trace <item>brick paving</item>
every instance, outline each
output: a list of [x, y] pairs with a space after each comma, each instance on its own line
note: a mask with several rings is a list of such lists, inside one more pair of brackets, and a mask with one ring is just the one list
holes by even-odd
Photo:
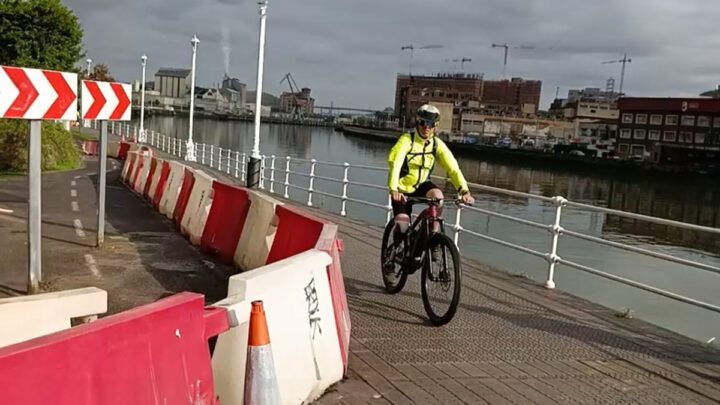
[[427, 322], [420, 295], [419, 272], [411, 276], [402, 294], [390, 295], [383, 290], [378, 257], [382, 229], [315, 210], [315, 214], [339, 223], [345, 249], [342, 263], [352, 323], [349, 376], [318, 400], [317, 404], [635, 404], [720, 404], [720, 352], [636, 319], [617, 318], [612, 311], [559, 291], [550, 291], [528, 280], [488, 268], [476, 262], [464, 261], [463, 293], [460, 308], [454, 320], [444, 327], [433, 327]]

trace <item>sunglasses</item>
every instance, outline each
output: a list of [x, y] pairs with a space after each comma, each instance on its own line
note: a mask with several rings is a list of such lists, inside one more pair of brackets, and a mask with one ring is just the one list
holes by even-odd
[[434, 121], [422, 119], [421, 119], [417, 121], [419, 125], [422, 126], [430, 128], [435, 128], [436, 124], [436, 122]]

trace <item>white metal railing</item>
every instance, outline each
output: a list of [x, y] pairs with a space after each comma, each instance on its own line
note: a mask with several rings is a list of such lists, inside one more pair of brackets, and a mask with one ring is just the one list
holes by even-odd
[[[720, 268], [710, 265], [631, 245], [620, 243], [567, 229], [561, 225], [564, 208], [569, 207], [586, 211], [597, 212], [684, 229], [720, 235], [720, 229], [585, 204], [568, 200], [562, 196], [548, 197], [473, 183], [469, 183], [471, 190], [525, 199], [537, 200], [554, 205], [555, 213], [552, 223], [545, 224], [483, 208], [463, 205], [456, 210], [454, 222], [450, 227], [454, 232], [454, 239], [457, 244], [460, 233], [468, 235], [544, 259], [547, 263], [547, 275], [544, 285], [549, 289], [555, 288], [555, 266], [559, 264], [695, 306], [720, 313], [720, 306], [704, 302], [593, 268], [561, 257], [558, 245], [561, 236], [574, 238], [639, 254], [670, 262], [692, 267], [719, 275]], [[385, 204], [366, 200], [368, 191], [376, 191], [379, 198], [387, 194], [385, 185], [352, 180], [351, 170], [387, 173], [387, 168], [366, 165], [325, 161], [289, 156], [282, 157], [262, 155], [259, 188], [290, 199], [290, 189], [307, 192], [307, 199], [303, 202], [312, 207], [314, 196], [319, 195], [340, 200], [339, 215], [348, 216], [348, 201], [382, 210], [387, 220], [391, 218], [392, 206], [388, 195]], [[462, 224], [463, 213], [475, 213], [503, 219], [527, 226], [547, 230], [550, 236], [549, 252], [543, 252], [465, 228]], [[199, 143], [195, 145], [198, 163], [239, 179], [244, 180], [246, 172], [246, 153]], [[151, 131], [147, 142], [156, 148], [181, 158], [185, 156], [186, 142]], [[315, 183], [316, 179], [341, 185], [342, 193], [336, 194], [318, 189]], [[338, 169], [338, 177], [330, 177], [316, 174], [319, 167], [334, 167]], [[129, 126], [124, 131], [125, 136], [132, 136], [136, 131]], [[350, 187], [367, 190], [352, 195]], [[292, 179], [306, 179], [300, 184], [293, 184]], [[445, 181], [444, 177], [432, 176]]]

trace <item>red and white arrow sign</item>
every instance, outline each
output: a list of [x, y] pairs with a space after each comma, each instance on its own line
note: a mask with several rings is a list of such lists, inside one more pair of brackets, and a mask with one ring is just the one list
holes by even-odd
[[128, 121], [131, 117], [131, 84], [102, 82], [83, 80], [82, 83], [82, 119], [107, 120]]
[[0, 66], [0, 118], [42, 119], [75, 120], [77, 112], [77, 74], [69, 73], [36, 69], [21, 68]]

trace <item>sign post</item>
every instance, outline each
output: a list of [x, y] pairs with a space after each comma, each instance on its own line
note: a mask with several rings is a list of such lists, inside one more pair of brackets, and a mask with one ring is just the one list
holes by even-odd
[[82, 119], [100, 120], [99, 130], [98, 175], [97, 233], [96, 246], [102, 247], [104, 240], [105, 218], [106, 184], [107, 140], [107, 121], [129, 121], [131, 117], [130, 99], [131, 95], [131, 88], [130, 84], [102, 82], [83, 80], [81, 93], [82, 97]]
[[0, 118], [9, 118], [30, 120], [28, 134], [28, 280], [27, 290], [30, 295], [39, 292], [39, 283], [42, 279], [41, 218], [41, 173], [42, 169], [41, 138], [41, 120], [58, 120], [71, 121], [75, 119], [77, 108], [77, 75], [73, 73], [0, 66]]

